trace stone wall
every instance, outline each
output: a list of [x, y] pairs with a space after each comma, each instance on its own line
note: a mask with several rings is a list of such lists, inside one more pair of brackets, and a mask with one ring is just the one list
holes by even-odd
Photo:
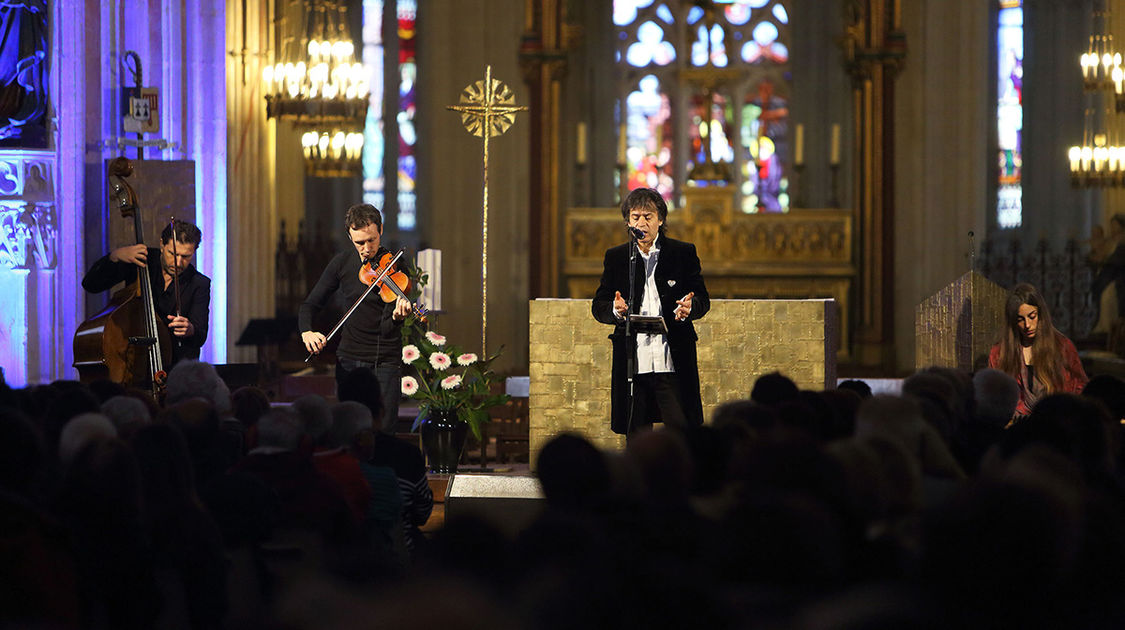
[[[791, 378], [801, 387], [818, 390], [834, 386], [836, 375], [836, 351], [839, 344], [839, 323], [836, 301], [820, 299], [801, 300], [713, 300], [710, 312], [695, 324], [699, 339], [697, 347], [705, 421], [709, 421], [714, 409], [723, 402], [748, 396], [756, 377], [777, 370]], [[569, 430], [583, 434], [601, 449], [620, 449], [625, 439], [609, 429], [611, 348], [608, 337], [613, 328], [592, 319], [589, 300], [541, 299], [530, 302], [530, 442], [532, 466], [540, 447], [555, 434]]]

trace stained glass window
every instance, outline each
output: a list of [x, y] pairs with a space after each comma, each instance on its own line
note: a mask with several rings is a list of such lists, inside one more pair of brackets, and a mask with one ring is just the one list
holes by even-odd
[[[365, 129], [363, 161], [364, 177], [364, 201], [386, 211], [386, 177], [384, 163], [388, 141], [396, 149], [397, 161], [397, 206], [393, 213], [398, 230], [414, 230], [416, 223], [416, 194], [417, 182], [415, 113], [416, 107], [416, 0], [389, 0], [394, 5], [396, 20], [394, 35], [398, 51], [397, 58], [387, 59], [383, 36], [383, 17], [386, 4], [385, 0], [364, 0], [364, 62], [372, 69], [371, 92]], [[387, 75], [398, 80], [398, 107], [393, 121], [384, 120], [386, 80]]]
[[741, 147], [746, 158], [743, 162], [744, 171], [742, 208], [744, 212], [783, 212], [789, 208], [788, 179], [782, 156], [790, 156], [789, 141], [788, 100], [776, 94], [774, 85], [769, 79], [758, 82], [755, 92], [747, 96], [743, 109]]
[[[718, 182], [735, 187], [738, 205], [746, 212], [787, 212], [789, 205], [787, 170], [791, 163], [788, 116], [789, 20], [787, 2], [780, 0], [735, 0], [717, 5], [722, 10], [708, 10], [692, 0], [614, 0], [613, 17], [618, 39], [616, 58], [623, 80], [619, 93], [622, 127], [618, 156], [627, 188], [646, 186], [655, 187], [675, 206], [685, 187], [715, 183], [688, 180], [693, 168], [710, 160], [729, 166], [731, 181]], [[707, 91], [699, 78], [712, 69], [724, 73], [716, 88]]]
[[1023, 17], [1022, 0], [999, 0], [997, 43], [998, 49], [998, 95], [997, 114], [999, 174], [998, 178], [997, 215], [998, 226], [1002, 228], [1019, 227], [1022, 221], [1022, 100]]
[[673, 136], [670, 117], [671, 109], [667, 93], [662, 90], [659, 79], [649, 74], [639, 82], [638, 89], [630, 93], [626, 99], [628, 115], [625, 130], [626, 142], [621, 145], [624, 152], [618, 160], [626, 165], [626, 175], [629, 189], [640, 187], [650, 187], [659, 190], [667, 199], [673, 194], [673, 180], [671, 154]]
[[397, 122], [399, 134], [398, 175], [398, 228], [411, 231], [415, 227], [416, 195], [416, 146], [417, 136], [414, 123], [416, 104], [416, 33], [415, 22], [417, 9], [415, 0], [398, 0], [397, 7], [399, 50], [398, 60], [400, 77]]
[[385, 151], [384, 138], [383, 104], [384, 98], [384, 50], [382, 32], [384, 0], [363, 0], [363, 64], [371, 69], [372, 75], [369, 79], [370, 94], [364, 132], [364, 149], [362, 154], [364, 203], [369, 203], [381, 209], [385, 207], [385, 196], [383, 163]]

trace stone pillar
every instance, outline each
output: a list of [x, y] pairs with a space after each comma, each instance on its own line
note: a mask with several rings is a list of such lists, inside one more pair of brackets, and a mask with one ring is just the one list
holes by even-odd
[[50, 381], [60, 377], [68, 339], [54, 333], [60, 323], [58, 314], [65, 301], [60, 299], [60, 284], [57, 276], [58, 258], [58, 220], [55, 201], [55, 156], [52, 150], [0, 150], [0, 363], [7, 383], [14, 386]]
[[853, 122], [850, 158], [843, 163], [852, 168], [854, 181], [852, 206], [856, 214], [856, 224], [859, 233], [857, 258], [859, 270], [853, 355], [860, 365], [889, 368], [893, 365], [894, 327], [893, 313], [894, 207], [894, 81], [905, 55], [905, 37], [901, 24], [900, 0], [849, 0], [845, 6], [845, 32], [842, 41], [845, 65], [852, 78]]
[[[227, 248], [224, 271], [230, 278], [225, 314], [228, 322], [228, 362], [254, 362], [257, 349], [237, 347], [233, 345], [250, 319], [273, 317], [275, 312], [275, 259], [279, 229], [278, 214], [279, 198], [288, 199], [291, 210], [302, 211], [304, 194], [303, 158], [298, 136], [289, 123], [273, 123], [267, 119], [265, 102], [260, 87], [263, 66], [270, 63], [270, 0], [254, 0], [246, 2], [226, 4], [227, 40], [232, 54], [226, 68], [226, 96], [227, 118], [232, 122], [227, 129], [227, 159], [224, 173], [228, 183], [226, 200], [228, 208], [227, 239], [238, 246]], [[279, 152], [289, 157], [283, 162], [290, 167], [287, 177], [279, 178], [277, 168]], [[295, 232], [298, 212], [292, 212], [294, 219], [288, 223]]]

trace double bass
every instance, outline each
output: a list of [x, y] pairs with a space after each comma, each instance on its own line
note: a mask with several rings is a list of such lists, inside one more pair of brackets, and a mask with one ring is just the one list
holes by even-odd
[[[137, 279], [114, 294], [105, 309], [79, 326], [74, 337], [74, 365], [81, 381], [107, 380], [148, 390], [158, 399], [162, 396], [167, 367], [171, 364], [171, 336], [168, 329], [158, 321], [148, 268], [137, 267]], [[138, 244], [145, 244], [141, 208], [135, 192], [125, 179], [132, 174], [133, 167], [127, 158], [119, 157], [110, 161], [108, 168], [109, 207], [116, 207], [123, 217], [133, 221], [135, 239]], [[160, 264], [150, 259], [146, 264]]]

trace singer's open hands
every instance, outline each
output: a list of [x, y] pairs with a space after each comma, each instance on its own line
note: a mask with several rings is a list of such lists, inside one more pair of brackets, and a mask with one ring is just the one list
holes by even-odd
[[692, 306], [692, 299], [694, 295], [694, 292], [690, 292], [675, 303], [678, 305], [674, 313], [676, 321], [682, 321], [688, 318], [691, 312]]

